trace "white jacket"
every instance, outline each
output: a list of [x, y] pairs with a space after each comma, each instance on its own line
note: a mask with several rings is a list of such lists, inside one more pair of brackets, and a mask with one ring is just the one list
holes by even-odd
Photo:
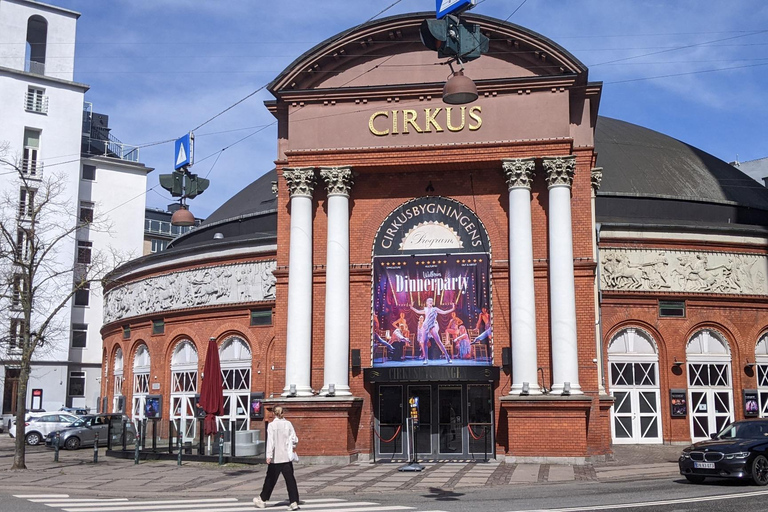
[[293, 426], [289, 420], [276, 418], [268, 425], [267, 435], [266, 458], [272, 459], [272, 463], [283, 463], [292, 461], [294, 449], [298, 443], [298, 439]]

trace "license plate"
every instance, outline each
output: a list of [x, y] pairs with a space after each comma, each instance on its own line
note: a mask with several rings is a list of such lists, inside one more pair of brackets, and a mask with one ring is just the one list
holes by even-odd
[[694, 468], [701, 469], [715, 469], [715, 463], [711, 462], [694, 462]]

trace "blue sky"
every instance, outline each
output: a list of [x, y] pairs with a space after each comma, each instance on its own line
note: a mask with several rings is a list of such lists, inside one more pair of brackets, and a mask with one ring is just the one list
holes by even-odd
[[[173, 143], [147, 145], [179, 137], [272, 80], [298, 56], [325, 39], [365, 21], [391, 6], [382, 16], [421, 11], [434, 11], [435, 0], [284, 0], [276, 3], [259, 0], [196, 1], [188, 0], [48, 0], [51, 4], [79, 11], [75, 79], [92, 86], [85, 99], [93, 103], [94, 111], [109, 115], [113, 135], [127, 144], [142, 145], [141, 161], [156, 169], [148, 178], [147, 206], [165, 207], [172, 198], [156, 184], [158, 174], [172, 171]], [[725, 160], [750, 160], [768, 156], [768, 2], [761, 0], [702, 1], [698, 0], [525, 0], [480, 0], [474, 12], [510, 21], [540, 33], [562, 45], [590, 68], [590, 80], [604, 82], [600, 113], [654, 129], [684, 141]], [[276, 153], [276, 130], [262, 102], [272, 96], [263, 90], [196, 131], [196, 164], [192, 171], [211, 179], [211, 188], [189, 204], [196, 216], [207, 216], [240, 189], [272, 168]]]

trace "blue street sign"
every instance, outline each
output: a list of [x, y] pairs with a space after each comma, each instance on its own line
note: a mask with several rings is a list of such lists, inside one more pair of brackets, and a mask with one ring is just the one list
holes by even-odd
[[189, 133], [175, 141], [174, 162], [175, 160], [174, 168], [175, 170], [187, 166], [192, 165], [193, 161], [194, 143], [194, 139], [193, 134]]
[[462, 11], [471, 8], [476, 4], [476, 0], [436, 0], [436, 18], [440, 19], [447, 15], [458, 11]]

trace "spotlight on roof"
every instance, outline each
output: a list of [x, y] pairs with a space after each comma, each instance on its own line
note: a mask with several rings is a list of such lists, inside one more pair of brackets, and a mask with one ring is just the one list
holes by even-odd
[[213, 239], [218, 240], [224, 239], [224, 234], [220, 232], [218, 232], [213, 235]]
[[464, 75], [463, 69], [454, 72], [452, 76], [447, 81], [443, 90], [443, 101], [448, 104], [457, 105], [466, 104], [475, 101], [478, 97], [478, 92], [475, 83], [468, 77]]
[[171, 218], [171, 224], [174, 226], [194, 226], [195, 222], [195, 218], [193, 214], [189, 211], [186, 205], [182, 205], [179, 209], [174, 212]]

